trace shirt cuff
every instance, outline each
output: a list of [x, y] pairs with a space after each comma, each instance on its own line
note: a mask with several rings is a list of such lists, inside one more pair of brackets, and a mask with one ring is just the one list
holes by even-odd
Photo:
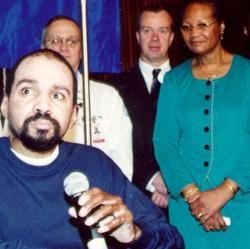
[[150, 180], [146, 186], [146, 190], [147, 190], [152, 193], [155, 191], [155, 188], [153, 184], [152, 183], [155, 178], [159, 172], [156, 172]]

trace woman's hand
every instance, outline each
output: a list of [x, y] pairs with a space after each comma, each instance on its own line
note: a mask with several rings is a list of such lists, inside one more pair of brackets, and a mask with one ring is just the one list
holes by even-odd
[[226, 223], [224, 219], [220, 213], [218, 212], [215, 213], [215, 214], [210, 217], [210, 218], [206, 220], [206, 222], [202, 224], [205, 230], [208, 231], [225, 230], [227, 227]]
[[189, 206], [192, 214], [204, 227], [206, 231], [226, 229], [226, 224], [223, 218], [220, 213], [220, 211], [225, 204], [234, 196], [233, 192], [227, 187], [225, 183], [224, 183], [218, 187], [211, 190], [206, 191], [202, 192], [197, 196], [191, 197], [189, 200]]

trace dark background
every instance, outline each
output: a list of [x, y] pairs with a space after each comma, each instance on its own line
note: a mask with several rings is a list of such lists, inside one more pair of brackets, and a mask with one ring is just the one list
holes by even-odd
[[[165, 4], [170, 11], [176, 23], [179, 21], [180, 10], [184, 0], [120, 0], [121, 22], [121, 69], [126, 70], [133, 66], [137, 62], [139, 51], [135, 37], [135, 26], [138, 15], [144, 5], [152, 3], [158, 3]], [[243, 30], [242, 26], [244, 21], [245, 16], [250, 10], [250, 0], [224, 0], [226, 16], [226, 29], [223, 41], [226, 48], [231, 52], [244, 54], [243, 41]], [[170, 49], [170, 58], [172, 66], [177, 65], [190, 56], [189, 52], [185, 47], [177, 26], [176, 28], [176, 33], [174, 42]], [[108, 81], [112, 74], [91, 74], [91, 77], [100, 80], [104, 80]]]

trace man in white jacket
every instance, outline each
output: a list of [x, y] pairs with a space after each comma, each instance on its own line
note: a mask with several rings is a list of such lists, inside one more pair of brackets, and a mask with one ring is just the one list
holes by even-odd
[[[120, 167], [124, 174], [131, 180], [133, 171], [132, 144], [132, 125], [123, 102], [118, 92], [112, 87], [103, 83], [90, 80], [90, 98], [91, 120], [91, 132], [92, 146], [99, 148], [112, 158], [116, 164]], [[82, 58], [81, 35], [81, 30], [79, 26], [74, 20], [64, 16], [56, 16], [48, 21], [44, 28], [42, 38], [42, 48], [49, 48], [59, 53], [70, 63], [77, 75], [78, 81], [78, 87], [77, 102], [79, 106], [78, 115], [75, 125], [70, 129], [69, 129], [64, 137], [66, 141], [82, 143], [84, 142], [84, 124], [83, 101], [82, 76], [78, 69]]]

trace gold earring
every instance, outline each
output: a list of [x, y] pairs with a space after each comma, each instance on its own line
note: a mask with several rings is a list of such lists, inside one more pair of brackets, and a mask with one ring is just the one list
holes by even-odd
[[224, 40], [223, 39], [224, 32], [221, 32], [220, 35], [220, 40]]

